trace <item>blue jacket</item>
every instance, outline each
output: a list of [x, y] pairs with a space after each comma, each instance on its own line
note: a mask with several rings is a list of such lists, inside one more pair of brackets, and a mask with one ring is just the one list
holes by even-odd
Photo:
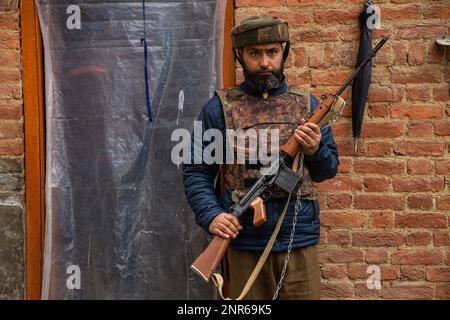
[[[219, 164], [194, 164], [193, 158], [191, 164], [183, 164], [183, 180], [187, 199], [196, 216], [196, 221], [207, 233], [209, 225], [215, 217], [222, 212], [228, 212], [232, 203], [230, 190], [225, 190], [221, 196], [217, 197], [214, 186], [214, 181], [219, 169]], [[286, 199], [270, 200], [265, 202], [267, 218], [267, 222], [257, 228], [252, 225], [253, 214], [244, 214], [241, 218], [242, 229], [237, 237], [231, 241], [231, 246], [236, 249], [259, 251], [264, 249], [282, 212]], [[334, 177], [337, 173], [339, 163], [337, 149], [330, 126], [326, 125], [321, 129], [322, 139], [318, 152], [309, 157], [305, 156], [304, 163], [308, 168], [313, 181], [320, 182]], [[319, 205], [317, 200], [301, 200], [302, 207], [298, 214], [294, 239], [292, 248], [309, 246], [319, 242], [320, 237]], [[220, 100], [216, 94], [207, 103], [203, 108], [198, 118], [202, 123], [203, 132], [211, 128], [219, 129], [226, 138], [226, 125]], [[276, 252], [287, 250], [290, 238], [295, 210], [295, 197], [290, 203], [279, 233], [272, 250]], [[276, 96], [283, 93], [288, 89], [284, 80], [278, 88], [269, 91], [270, 96]], [[262, 93], [254, 92], [249, 85], [244, 82], [240, 86], [241, 90], [250, 95], [261, 96]], [[311, 112], [317, 107], [318, 103], [317, 99], [311, 95]], [[192, 136], [192, 158], [194, 154], [194, 141]], [[208, 144], [204, 141], [203, 148]]]

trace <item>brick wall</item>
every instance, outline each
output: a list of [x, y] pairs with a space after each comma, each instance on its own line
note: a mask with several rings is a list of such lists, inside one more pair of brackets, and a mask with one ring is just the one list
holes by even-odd
[[24, 291], [24, 191], [23, 139], [22, 90], [20, 64], [19, 9], [17, 0], [0, 0], [0, 299], [23, 299]]
[[[322, 297], [332, 299], [450, 299], [450, 239], [449, 235], [450, 123], [449, 90], [450, 70], [449, 66], [450, 48], [446, 52], [434, 42], [438, 35], [449, 33], [450, 8], [447, 1], [432, 1], [380, 0], [375, 2], [381, 9], [381, 29], [374, 32], [374, 44], [386, 35], [391, 38], [375, 59], [371, 86], [358, 155], [354, 157], [351, 124], [351, 100], [347, 99], [348, 106], [344, 115], [334, 126], [335, 138], [338, 144], [341, 162], [338, 177], [319, 185], [322, 223], [320, 251], [322, 274]], [[289, 83], [308, 89], [318, 97], [325, 91], [333, 92], [354, 69], [359, 41], [357, 18], [364, 1], [348, 0], [335, 1], [291, 0], [236, 0], [236, 24], [249, 15], [265, 13], [289, 20], [292, 46], [286, 69]], [[372, 273], [366, 273], [371, 265], [379, 266], [381, 273], [381, 289], [368, 289], [367, 280]], [[242, 74], [237, 72], [238, 81], [242, 79]]]

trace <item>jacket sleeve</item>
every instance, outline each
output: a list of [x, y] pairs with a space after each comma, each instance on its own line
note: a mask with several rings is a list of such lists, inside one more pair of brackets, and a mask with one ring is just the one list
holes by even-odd
[[[310, 157], [305, 155], [304, 160], [313, 181], [318, 182], [333, 178], [338, 173], [339, 160], [337, 147], [333, 137], [331, 126], [327, 124], [321, 128], [322, 138], [318, 151]], [[318, 100], [313, 96], [311, 94], [311, 111], [313, 111], [319, 104]]]
[[[219, 214], [226, 211], [221, 205], [216, 195], [215, 191], [214, 182], [218, 172], [219, 164], [206, 164], [203, 158], [200, 164], [194, 163], [194, 152], [202, 152], [210, 142], [202, 142], [201, 146], [202, 150], [195, 148], [194, 137], [192, 133], [191, 144], [191, 162], [187, 164], [183, 164], [183, 181], [185, 190], [185, 194], [190, 205], [195, 214], [197, 223], [207, 232], [211, 221]], [[219, 129], [224, 137], [225, 127], [225, 123], [222, 111], [220, 100], [217, 96], [213, 96], [203, 108], [197, 120], [202, 124], [202, 138], [204, 132], [209, 129]]]

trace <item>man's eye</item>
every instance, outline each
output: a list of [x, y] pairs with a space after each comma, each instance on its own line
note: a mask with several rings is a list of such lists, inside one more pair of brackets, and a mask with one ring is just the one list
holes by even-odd
[[258, 57], [259, 55], [260, 54], [256, 51], [252, 51], [254, 52], [250, 52], [250, 55], [253, 57]]

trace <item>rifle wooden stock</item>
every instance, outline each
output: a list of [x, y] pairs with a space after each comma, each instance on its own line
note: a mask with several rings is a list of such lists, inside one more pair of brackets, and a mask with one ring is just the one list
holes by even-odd
[[230, 239], [226, 239], [218, 236], [214, 236], [212, 240], [204, 251], [200, 255], [192, 264], [190, 268], [196, 273], [200, 276], [206, 281], [209, 281], [213, 270], [217, 268], [217, 267], [224, 255], [230, 244]]
[[[314, 111], [311, 115], [307, 122], [311, 122], [317, 124], [319, 124], [321, 121], [327, 114], [330, 110], [332, 105], [335, 97], [331, 95], [324, 99], [320, 104]], [[288, 154], [293, 158], [295, 157], [297, 153], [301, 150], [301, 146], [296, 139], [293, 134], [288, 141], [279, 149]]]

